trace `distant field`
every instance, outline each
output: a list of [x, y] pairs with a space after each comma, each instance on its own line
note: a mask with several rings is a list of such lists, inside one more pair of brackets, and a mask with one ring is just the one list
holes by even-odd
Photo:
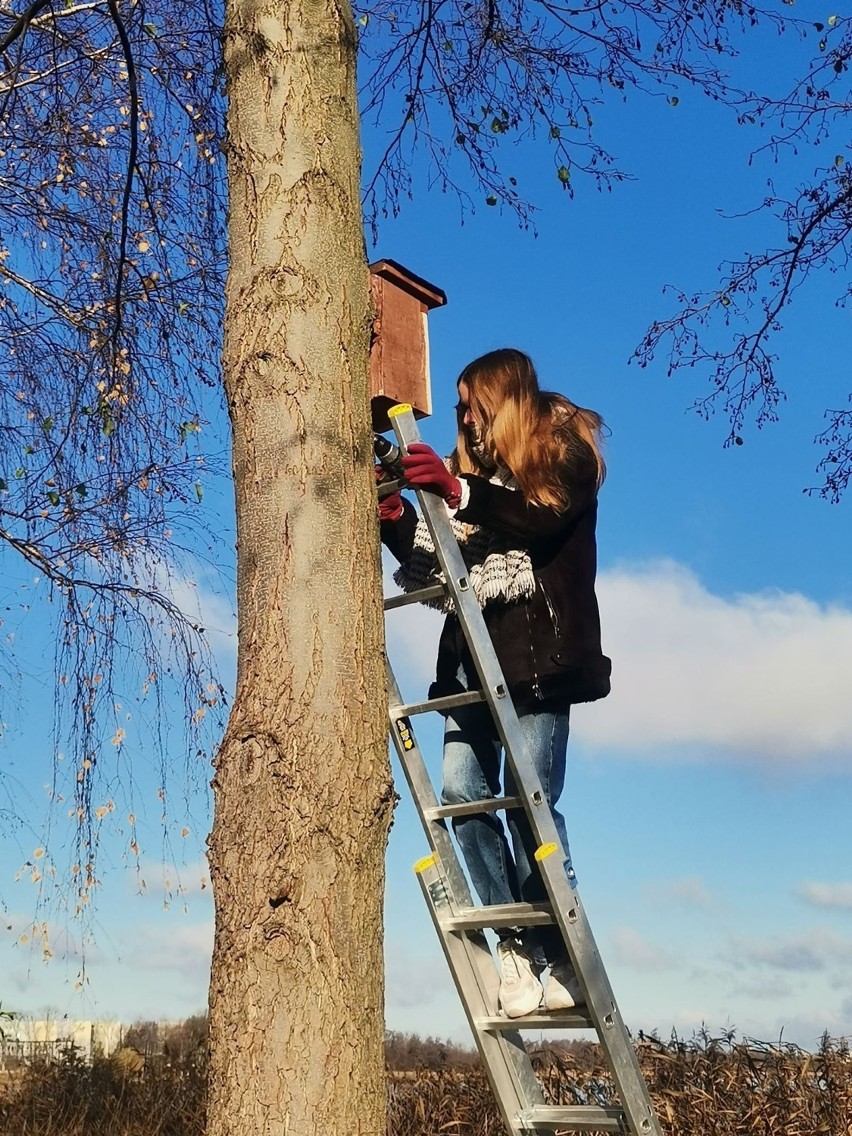
[[[791, 1046], [737, 1045], [732, 1040], [703, 1037], [690, 1042], [645, 1040], [639, 1044], [640, 1061], [666, 1136], [852, 1136], [852, 1060], [845, 1042], [825, 1038], [819, 1052], [807, 1054]], [[88, 1065], [72, 1053], [60, 1060], [0, 1074], [0, 1134], [9, 1136], [203, 1136], [205, 1113], [205, 1072], [203, 1056], [197, 1051], [178, 1060], [152, 1055], [142, 1069], [132, 1061], [99, 1059]], [[395, 1035], [388, 1044], [388, 1069], [389, 1136], [505, 1136], [485, 1076], [474, 1054], [459, 1047]], [[614, 1090], [596, 1045], [582, 1043], [541, 1049], [534, 1057], [546, 1099], [551, 1103], [612, 1103]]]
[[[728, 1042], [703, 1039], [697, 1042], [639, 1045], [641, 1063], [665, 1136], [852, 1136], [852, 1061], [845, 1044], [826, 1039], [819, 1054], [806, 1054], [793, 1048], [764, 1045], [737, 1046]], [[389, 1136], [505, 1136], [486, 1080], [480, 1069], [462, 1069], [389, 1072]], [[615, 1096], [608, 1072], [594, 1045], [566, 1050], [542, 1050], [535, 1060], [548, 1104], [611, 1104]]]

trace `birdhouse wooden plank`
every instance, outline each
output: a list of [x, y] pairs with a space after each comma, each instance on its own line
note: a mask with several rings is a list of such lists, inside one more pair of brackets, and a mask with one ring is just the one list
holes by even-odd
[[375, 310], [370, 360], [371, 402], [374, 430], [383, 433], [391, 429], [386, 410], [398, 403], [410, 403], [417, 417], [428, 416], [431, 411], [427, 314], [431, 309], [446, 304], [446, 296], [443, 291], [392, 260], [382, 260], [370, 265], [372, 294]]

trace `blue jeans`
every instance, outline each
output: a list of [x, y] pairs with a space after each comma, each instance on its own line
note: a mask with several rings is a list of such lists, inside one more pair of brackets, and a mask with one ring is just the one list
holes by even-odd
[[[533, 857], [537, 844], [523, 808], [508, 812], [508, 821], [514, 855], [510, 851], [503, 823], [495, 813], [483, 813], [453, 819], [453, 828], [474, 887], [483, 905], [541, 901], [548, 897]], [[493, 719], [485, 703], [455, 708], [447, 715], [444, 734], [442, 803], [458, 804], [500, 796], [502, 748]], [[569, 857], [565, 820], [554, 806], [561, 793], [564, 782], [569, 725], [569, 709], [560, 712], [546, 711], [519, 714], [519, 722], [528, 750], [552, 814], [565, 854]], [[530, 952], [550, 963], [564, 960], [565, 952], [559, 931], [554, 926], [527, 930], [520, 936]], [[508, 765], [505, 770], [505, 795], [512, 795], [517, 791]], [[519, 935], [512, 929], [498, 929], [500, 937]], [[573, 880], [573, 871], [567, 858], [566, 871]]]

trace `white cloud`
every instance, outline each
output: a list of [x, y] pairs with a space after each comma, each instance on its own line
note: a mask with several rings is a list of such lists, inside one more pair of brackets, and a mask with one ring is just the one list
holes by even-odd
[[766, 967], [775, 970], [798, 972], [823, 972], [838, 964], [846, 968], [852, 961], [852, 937], [843, 936], [826, 927], [813, 927], [799, 934], [756, 941], [737, 939], [731, 943], [736, 967], [754, 965]]
[[[613, 750], [645, 760], [705, 760], [725, 755], [762, 764], [847, 766], [852, 756], [852, 699], [849, 694], [852, 665], [852, 610], [837, 604], [821, 606], [804, 595], [773, 590], [725, 597], [711, 593], [690, 569], [670, 561], [620, 567], [600, 573], [598, 587], [606, 653], [613, 658], [613, 692], [607, 699], [582, 709], [574, 717], [574, 734], [588, 749]], [[389, 653], [405, 697], [422, 697], [433, 675], [442, 616], [415, 605], [387, 615]]]
[[830, 884], [810, 881], [798, 885], [795, 889], [795, 894], [810, 905], [821, 908], [852, 910], [852, 883], [844, 882]]
[[651, 882], [646, 889], [655, 901], [694, 907], [711, 907], [714, 902], [703, 881], [697, 876], [686, 876], [669, 880]]
[[397, 940], [385, 942], [385, 995], [388, 1008], [397, 1011], [427, 1006], [454, 994], [450, 973], [435, 937], [433, 950], [427, 952], [417, 948], [411, 948]]
[[610, 935], [611, 945], [610, 953], [616, 963], [644, 971], [669, 971], [677, 964], [674, 955], [644, 938], [633, 928], [622, 926], [613, 929]]
[[711, 750], [773, 763], [799, 764], [811, 761], [834, 765], [849, 762], [852, 713], [849, 685], [852, 672], [852, 610], [836, 605], [822, 606], [800, 594], [771, 591], [725, 597], [712, 594], [689, 569], [670, 561], [610, 570], [601, 574], [599, 586], [605, 649], [613, 658], [613, 694], [577, 717], [577, 731], [587, 745], [647, 756], [649, 751], [693, 758]]
[[194, 980], [209, 972], [213, 942], [213, 919], [181, 926], [155, 927], [143, 924], [133, 928], [130, 934], [125, 933], [122, 938], [127, 945], [123, 951], [122, 964], [138, 976], [149, 971], [171, 971]]
[[781, 999], [789, 998], [794, 992], [794, 985], [781, 979], [774, 973], [771, 977], [750, 979], [734, 987], [734, 993], [737, 998], [747, 998], [759, 1001], [777, 1002]]
[[164, 589], [182, 612], [198, 626], [203, 627], [206, 640], [213, 652], [219, 667], [225, 675], [230, 676], [234, 670], [236, 663], [237, 635], [234, 601], [226, 595], [212, 589], [203, 582], [176, 574], [168, 579]]
[[79, 935], [75, 936], [71, 925], [52, 920], [36, 919], [20, 912], [4, 915], [0, 935], [0, 949], [5, 951], [9, 959], [14, 958], [21, 967], [31, 967], [56, 960], [77, 964], [102, 958], [101, 948], [81, 926]]
[[156, 925], [149, 920], [126, 925], [119, 930], [101, 923], [95, 928], [96, 942], [87, 939], [84, 950], [60, 927], [49, 925], [47, 941], [53, 953], [49, 960], [42, 957], [42, 936], [31, 936], [26, 944], [19, 941], [19, 933], [31, 932], [31, 926], [21, 916], [14, 916], [10, 934], [0, 934], [0, 970], [9, 989], [9, 1007], [22, 1014], [37, 1017], [63, 1017], [98, 1020], [115, 1019], [130, 1022], [139, 1018], [177, 1020], [195, 1012], [205, 1002], [213, 940], [213, 916], [191, 921], [183, 917], [166, 917]]

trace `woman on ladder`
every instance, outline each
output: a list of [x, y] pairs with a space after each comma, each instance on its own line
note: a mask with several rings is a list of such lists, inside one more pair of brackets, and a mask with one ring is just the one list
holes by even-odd
[[[601, 652], [599, 615], [595, 592], [597, 495], [606, 473], [601, 451], [602, 417], [555, 393], [540, 390], [532, 360], [518, 349], [505, 348], [485, 354], [465, 367], [458, 380], [458, 445], [445, 463], [426, 443], [412, 443], [402, 461], [408, 484], [440, 495], [444, 500], [526, 741], [567, 857], [568, 847], [564, 819], [555, 806], [563, 787], [571, 705], [607, 696], [611, 663]], [[454, 818], [453, 827], [475, 889], [484, 905], [545, 900], [544, 884], [534, 865], [535, 840], [522, 809], [508, 812], [512, 852], [500, 819], [492, 812]], [[543, 997], [546, 1010], [570, 1009], [583, 999], [557, 927], [527, 929], [499, 928], [497, 949], [501, 965], [500, 1005], [512, 1019], [537, 1011]], [[452, 708], [445, 717], [442, 798], [445, 804], [458, 804], [500, 796], [502, 751], [494, 722], [485, 703]], [[427, 587], [439, 570], [428, 530], [411, 505], [396, 492], [380, 502], [381, 538], [401, 564], [394, 577], [405, 592]], [[476, 670], [458, 620], [450, 611], [440, 636], [436, 678], [428, 694], [433, 698], [478, 688]], [[516, 791], [508, 767], [502, 791], [508, 796]], [[543, 990], [541, 976], [547, 966], [551, 974]]]

